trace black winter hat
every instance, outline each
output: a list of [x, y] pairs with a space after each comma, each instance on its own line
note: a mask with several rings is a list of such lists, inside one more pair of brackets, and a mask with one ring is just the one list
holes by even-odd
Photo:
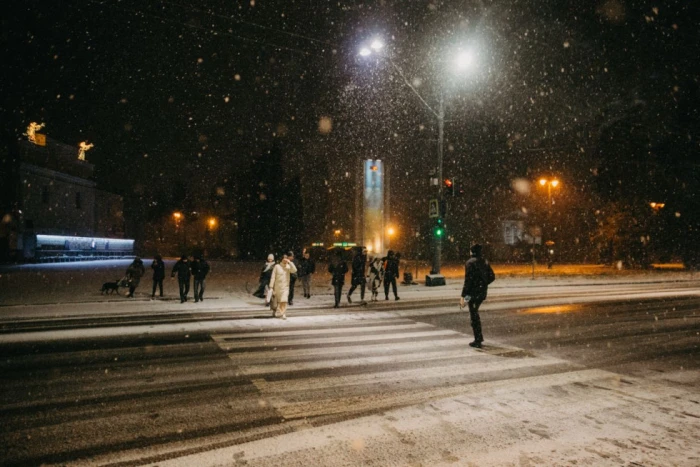
[[478, 244], [476, 244], [471, 247], [471, 252], [472, 256], [481, 256], [482, 252], [482, 245]]

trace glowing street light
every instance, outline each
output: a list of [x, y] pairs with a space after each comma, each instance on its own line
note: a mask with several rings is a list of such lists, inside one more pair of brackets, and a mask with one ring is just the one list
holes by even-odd
[[458, 53], [455, 60], [455, 68], [459, 71], [465, 71], [471, 69], [475, 64], [475, 58], [474, 53], [470, 50], [466, 50]]
[[[385, 53], [380, 56], [386, 58], [407, 85], [424, 105], [436, 118], [438, 123], [437, 166], [437, 180], [443, 180], [443, 162], [444, 132], [445, 113], [444, 104], [444, 98], [442, 86], [440, 86], [439, 106], [437, 111], [431, 107], [406, 77], [401, 69], [392, 59], [390, 55]], [[465, 71], [475, 69], [477, 65], [476, 55], [473, 48], [467, 48], [460, 51], [450, 65], [459, 71]], [[441, 257], [441, 248], [442, 232], [438, 235], [433, 236], [435, 244], [432, 269], [431, 274], [440, 275]], [[359, 55], [363, 57], [368, 57], [374, 53], [380, 51], [384, 46], [383, 42], [378, 39], [373, 39], [369, 47], [363, 46], [359, 51]], [[443, 198], [443, 186], [439, 182], [438, 187], [438, 193], [439, 203]]]
[[539, 180], [539, 184], [542, 186], [547, 186], [548, 190], [548, 202], [551, 207], [551, 203], [552, 205], [551, 190], [552, 188], [556, 188], [559, 186], [560, 182], [556, 179], [549, 180], [544, 178], [543, 178]]
[[210, 229], [214, 229], [216, 227], [217, 223], [217, 219], [214, 217], [210, 217], [207, 222]]
[[[550, 179], [543, 178], [539, 180], [539, 184], [544, 187], [547, 186], [548, 196], [548, 223], [551, 223], [551, 216], [552, 196], [551, 192], [552, 188], [557, 188], [560, 183], [557, 179]], [[552, 255], [555, 250], [548, 248], [548, 268], [551, 269], [552, 267]], [[545, 242], [548, 247], [554, 246], [554, 240], [549, 240]], [[549, 224], [548, 226], [547, 230], [549, 230]]]

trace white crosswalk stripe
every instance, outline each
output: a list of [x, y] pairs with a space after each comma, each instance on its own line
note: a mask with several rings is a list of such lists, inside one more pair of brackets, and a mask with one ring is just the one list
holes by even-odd
[[333, 327], [308, 325], [302, 327], [221, 334], [211, 336], [237, 367], [238, 374], [250, 377], [262, 396], [287, 419], [329, 415], [353, 415], [423, 402], [436, 397], [446, 397], [468, 391], [471, 385], [514, 378], [530, 378], [536, 375], [570, 373], [581, 368], [561, 360], [532, 356], [520, 349], [492, 344], [479, 351], [468, 346], [471, 337], [458, 332], [404, 319], [377, 319], [351, 323], [339, 323]]

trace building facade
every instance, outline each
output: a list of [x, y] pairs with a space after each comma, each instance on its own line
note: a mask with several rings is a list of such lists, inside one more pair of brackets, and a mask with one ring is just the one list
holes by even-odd
[[78, 158], [78, 148], [43, 136], [38, 142], [20, 141], [12, 147], [6, 148], [3, 155], [2, 178], [7, 187], [4, 191], [2, 226], [0, 233], [0, 255], [6, 260], [24, 260], [69, 259], [97, 257], [113, 257], [133, 253], [133, 242], [111, 242], [112, 250], [107, 239], [118, 239], [124, 237], [123, 199], [119, 196], [98, 189], [93, 179], [94, 165]]

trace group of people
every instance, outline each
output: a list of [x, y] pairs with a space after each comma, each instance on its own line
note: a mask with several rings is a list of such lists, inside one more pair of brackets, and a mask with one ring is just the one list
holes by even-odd
[[[305, 299], [311, 297], [311, 277], [315, 272], [315, 262], [305, 248], [301, 261], [296, 261], [293, 251], [286, 252], [279, 262], [275, 262], [274, 255], [270, 254], [261, 272], [259, 286], [254, 295], [265, 299], [265, 304], [271, 308], [273, 317], [286, 318], [287, 305], [293, 305], [295, 282], [301, 280]], [[369, 259], [369, 274], [367, 274], [367, 248], [357, 248], [352, 259], [351, 286], [347, 294], [347, 303], [352, 303], [352, 293], [360, 287], [360, 299], [363, 303], [367, 284], [371, 287], [372, 299], [376, 300], [382, 281], [384, 285], [385, 300], [389, 300], [389, 289], [393, 290], [395, 300], [399, 300], [396, 281], [399, 275], [400, 254], [390, 250], [386, 257]], [[465, 278], [460, 299], [460, 308], [468, 307], [475, 340], [468, 345], [477, 348], [482, 348], [483, 338], [479, 311], [480, 306], [487, 297], [488, 287], [495, 279], [495, 274], [489, 263], [483, 257], [481, 244], [470, 247], [471, 257], [465, 264]], [[170, 277], [178, 276], [181, 303], [188, 301], [191, 277], [194, 277], [194, 294], [195, 302], [203, 301], [206, 277], [210, 271], [210, 266], [200, 254], [191, 259], [183, 255], [174, 266]], [[339, 307], [348, 266], [342, 255], [342, 251], [337, 250], [327, 269], [332, 277], [331, 282], [334, 288], [335, 308]], [[129, 287], [128, 297], [132, 297], [145, 271], [143, 261], [137, 256], [125, 272]], [[163, 297], [163, 280], [165, 276], [165, 265], [161, 256], [156, 255], [151, 265], [153, 272], [152, 299], [158, 290]]]
[[[285, 253], [279, 263], [275, 262], [274, 255], [270, 254], [261, 272], [259, 286], [254, 295], [266, 299], [266, 305], [271, 307], [273, 317], [286, 318], [287, 305], [293, 305], [294, 289], [297, 278], [302, 280], [305, 298], [310, 298], [311, 275], [315, 272], [315, 264], [308, 251], [304, 250], [302, 261], [297, 262], [292, 251]], [[347, 302], [352, 304], [352, 295], [359, 286], [360, 298], [363, 304], [367, 284], [371, 288], [372, 300], [376, 300], [383, 282], [384, 286], [385, 301], [389, 299], [390, 287], [393, 292], [395, 300], [399, 300], [396, 282], [399, 275], [400, 254], [390, 250], [385, 258], [375, 257], [367, 261], [367, 248], [356, 248], [351, 265], [351, 285], [347, 295]], [[482, 303], [487, 297], [488, 285], [495, 280], [495, 274], [489, 263], [483, 257], [481, 245], [476, 244], [470, 248], [471, 256], [465, 265], [465, 279], [460, 298], [460, 308], [468, 307], [474, 339], [469, 345], [476, 348], [481, 348], [484, 339], [480, 320], [479, 309]], [[337, 250], [328, 267], [334, 289], [335, 309], [340, 306], [345, 277], [349, 269], [341, 251]]]
[[[351, 265], [351, 284], [347, 296], [348, 303], [352, 303], [352, 295], [359, 286], [361, 303], [365, 303], [364, 299], [367, 285], [371, 288], [372, 300], [376, 302], [382, 283], [384, 284], [385, 301], [389, 299], [390, 286], [395, 300], [399, 300], [396, 281], [399, 276], [400, 254], [390, 250], [386, 257], [371, 257], [368, 264], [367, 248], [356, 248]], [[345, 281], [345, 276], [348, 270], [347, 264], [343, 258], [341, 251], [336, 251], [336, 255], [329, 264], [328, 271], [332, 276], [332, 284], [334, 288], [335, 308], [340, 306], [342, 291]]]
[[[175, 264], [170, 277], [174, 278], [177, 274], [181, 304], [187, 301], [192, 277], [194, 278], [194, 297], [196, 303], [204, 300], [205, 280], [210, 271], [210, 267], [207, 261], [200, 255], [196, 255], [190, 260], [187, 256], [183, 255]], [[127, 297], [133, 298], [134, 292], [138, 286], [142, 277], [145, 273], [145, 268], [142, 259], [138, 257], [133, 260], [127, 269], [125, 278], [128, 284], [129, 290]], [[153, 279], [151, 299], [155, 299], [156, 291], [159, 290], [159, 296], [163, 298], [163, 281], [165, 277], [165, 264], [161, 255], [156, 255], [151, 265], [153, 272]]]
[[[183, 255], [175, 264], [171, 273], [171, 278], [177, 276], [181, 303], [187, 302], [190, 288], [190, 279], [194, 278], [194, 299], [195, 303], [203, 301], [205, 288], [205, 280], [210, 271], [210, 267], [207, 261], [200, 255], [194, 256], [191, 261], [187, 256]], [[155, 260], [154, 261], [154, 279], [153, 294], [154, 298], [156, 285], [155, 280], [156, 273]], [[162, 297], [162, 278], [160, 284], [160, 293]]]
[[[304, 249], [301, 260], [297, 261], [292, 251], [285, 253], [280, 261], [276, 262], [273, 254], [269, 254], [260, 274], [259, 285], [253, 295], [265, 299], [265, 306], [271, 306], [274, 316], [280, 315], [281, 319], [286, 319], [286, 307], [293, 304], [296, 280], [301, 280], [305, 299], [311, 297], [311, 279], [315, 271], [315, 263], [308, 250]], [[379, 257], [368, 260], [366, 248], [356, 248], [351, 264], [351, 286], [347, 294], [347, 302], [352, 304], [352, 295], [356, 289], [360, 287], [360, 300], [364, 303], [366, 288], [368, 284], [372, 292], [372, 299], [376, 300], [382, 283], [384, 283], [385, 300], [389, 300], [389, 289], [392, 289], [395, 300], [399, 300], [396, 281], [399, 276], [399, 268], [400, 254], [389, 251], [386, 257]], [[330, 262], [328, 271], [331, 275], [331, 282], [334, 288], [335, 308], [339, 308], [346, 275], [349, 269], [341, 250], [337, 250]]]

